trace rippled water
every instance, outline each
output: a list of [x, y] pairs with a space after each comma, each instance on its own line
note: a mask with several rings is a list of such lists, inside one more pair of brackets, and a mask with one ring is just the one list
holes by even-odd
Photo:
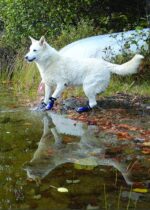
[[[114, 135], [99, 131], [96, 126], [85, 124], [79, 121], [72, 120], [63, 115], [52, 112], [40, 113], [31, 111], [28, 107], [23, 108], [19, 97], [15, 95], [11, 87], [0, 87], [0, 139], [1, 143], [0, 150], [0, 184], [1, 188], [0, 195], [0, 209], [30, 209], [71, 210], [79, 209], [94, 210], [98, 209], [121, 210], [127, 209], [146, 210], [150, 209], [150, 195], [149, 191], [150, 183], [150, 156], [141, 154], [135, 142], [129, 141], [118, 141]], [[145, 119], [139, 116], [135, 120], [143, 126], [146, 125]], [[61, 192], [66, 189], [69, 192]]]

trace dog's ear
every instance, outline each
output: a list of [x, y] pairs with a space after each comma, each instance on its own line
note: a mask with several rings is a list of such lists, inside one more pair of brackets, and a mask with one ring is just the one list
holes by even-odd
[[44, 36], [42, 36], [39, 41], [39, 43], [42, 47], [46, 41]]
[[36, 41], [35, 39], [30, 36], [29, 37], [32, 43]]

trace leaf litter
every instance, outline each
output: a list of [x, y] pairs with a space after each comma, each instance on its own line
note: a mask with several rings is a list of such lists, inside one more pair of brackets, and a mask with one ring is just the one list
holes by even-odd
[[[150, 113], [148, 108], [148, 104], [143, 104], [150, 99], [149, 97], [145, 97], [135, 96], [134, 99], [132, 95], [120, 94], [120, 93], [115, 96], [110, 97], [106, 97], [99, 101], [98, 102], [98, 108], [93, 109], [91, 112], [79, 114], [72, 109], [70, 103], [66, 112], [68, 118], [85, 123], [89, 126], [93, 125], [97, 127], [99, 132], [104, 132], [105, 134], [109, 134], [115, 136], [118, 141], [123, 143], [128, 141], [133, 142], [135, 149], [139, 151], [141, 155], [146, 155], [146, 156], [150, 155], [150, 132], [149, 123], [150, 123], [149, 119]], [[74, 107], [76, 102], [77, 106], [83, 99], [79, 101], [73, 98]], [[67, 98], [67, 106], [69, 100]], [[62, 103], [65, 104], [65, 102]]]

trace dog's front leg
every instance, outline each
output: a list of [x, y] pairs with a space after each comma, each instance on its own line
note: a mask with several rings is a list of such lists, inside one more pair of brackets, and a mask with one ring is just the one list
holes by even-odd
[[51, 87], [45, 84], [45, 94], [44, 99], [38, 107], [37, 110], [40, 110], [45, 111], [47, 104], [48, 104], [51, 92]]
[[61, 94], [65, 88], [66, 85], [65, 84], [61, 85], [63, 84], [57, 84], [57, 85], [56, 89], [52, 95], [52, 97], [50, 97], [48, 105], [46, 106], [46, 110], [48, 110], [52, 109], [52, 108], [54, 104], [54, 103], [58, 97], [60, 97]]
[[63, 84], [57, 84], [57, 86], [53, 94], [52, 95], [53, 98], [58, 99], [56, 98], [60, 97], [61, 93], [62, 93], [66, 86], [66, 84], [61, 85]]
[[47, 104], [48, 104], [51, 93], [51, 87], [45, 84], [45, 92], [44, 103]]

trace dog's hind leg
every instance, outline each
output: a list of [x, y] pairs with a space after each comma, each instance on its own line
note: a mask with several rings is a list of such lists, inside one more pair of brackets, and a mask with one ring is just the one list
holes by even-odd
[[96, 95], [95, 90], [93, 91], [91, 91], [90, 87], [84, 86], [83, 87], [84, 91], [86, 96], [87, 96], [89, 101], [87, 106], [79, 107], [75, 110], [79, 113], [90, 111], [93, 107], [97, 105], [96, 99]]
[[95, 95], [89, 96], [87, 94], [87, 96], [89, 100], [89, 106], [92, 108], [96, 106], [97, 104], [96, 100], [96, 96]]

